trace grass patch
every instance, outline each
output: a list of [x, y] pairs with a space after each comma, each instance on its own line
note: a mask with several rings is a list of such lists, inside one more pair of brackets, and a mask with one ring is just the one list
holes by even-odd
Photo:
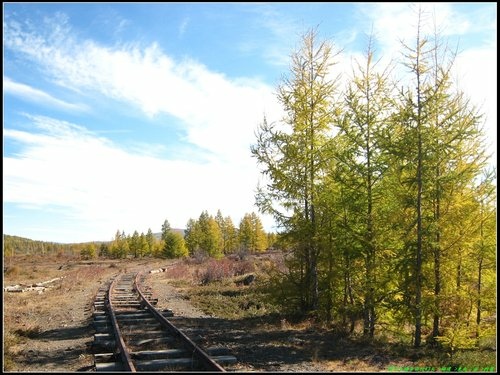
[[239, 287], [231, 280], [227, 280], [222, 282], [213, 282], [207, 285], [198, 286], [194, 286], [186, 290], [191, 302], [205, 313], [214, 316], [225, 319], [241, 319], [262, 316], [277, 312], [277, 307], [270, 303], [266, 294], [257, 285], [249, 287]]
[[[420, 368], [430, 368], [434, 371], [449, 372], [496, 372], [496, 351], [489, 349], [477, 349], [457, 350], [451, 357], [450, 353], [443, 349], [434, 348], [429, 346], [423, 346], [420, 348], [415, 348], [409, 345], [393, 342], [394, 343], [375, 341], [368, 344], [373, 348], [374, 352], [385, 354], [397, 362], [403, 361], [406, 365], [401, 368], [397, 366], [390, 371], [401, 371], [405, 372], [410, 371], [403, 368], [407, 367]], [[362, 344], [362, 339], [358, 340]]]
[[[452, 370], [464, 372], [469, 371], [477, 372], [478, 371], [496, 372], [496, 351], [475, 349], [471, 350], [459, 350], [454, 353], [453, 358], [446, 355], [441, 356], [438, 364], [442, 367], [452, 367]], [[458, 369], [462, 367], [462, 371]], [[468, 370], [464, 370], [465, 367]]]
[[177, 288], [186, 288], [191, 286], [192, 285], [189, 281], [182, 279], [177, 279], [175, 280], [169, 280], [169, 284]]
[[4, 342], [3, 371], [15, 371], [15, 360], [17, 352], [15, 348], [16, 345], [20, 344], [24, 341], [20, 336], [15, 333], [11, 332], [6, 332], [4, 336]]

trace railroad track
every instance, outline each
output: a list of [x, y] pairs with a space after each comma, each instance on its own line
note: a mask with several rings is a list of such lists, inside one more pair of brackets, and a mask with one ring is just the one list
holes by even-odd
[[226, 372], [221, 364], [233, 364], [237, 359], [222, 348], [216, 348], [203, 350], [167, 319], [173, 317], [173, 312], [169, 310], [160, 311], [154, 307], [157, 301], [153, 296], [151, 291], [141, 286], [143, 277], [143, 273], [128, 273], [119, 275], [110, 281], [99, 290], [94, 305], [94, 326], [96, 330], [94, 337], [93, 347], [96, 371], [125, 371], [129, 372], [146, 371], [201, 371]]

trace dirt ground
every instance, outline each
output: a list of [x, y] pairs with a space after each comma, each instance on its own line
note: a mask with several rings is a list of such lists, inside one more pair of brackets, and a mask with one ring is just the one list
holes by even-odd
[[[93, 300], [100, 286], [117, 273], [143, 269], [147, 271], [168, 265], [169, 261], [162, 260], [120, 261], [115, 260], [88, 261], [26, 257], [11, 261], [4, 265], [4, 287], [17, 284], [29, 285], [63, 276], [43, 293], [32, 291], [21, 293], [3, 292], [4, 359], [4, 372], [60, 372], [93, 371], [93, 356], [90, 350], [94, 331], [91, 324]], [[237, 365], [228, 367], [227, 371], [258, 372], [333, 372], [342, 371], [385, 372], [391, 366], [403, 367], [412, 363], [388, 355], [369, 346], [357, 344], [335, 337], [327, 331], [321, 331], [305, 326], [294, 326], [275, 318], [250, 318], [235, 320], [226, 320], [216, 316], [210, 316], [193, 306], [181, 290], [165, 282], [164, 278], [150, 273], [144, 283], [151, 287], [158, 300], [158, 307], [174, 310], [176, 324], [192, 339], [203, 347], [225, 347], [239, 360]]]

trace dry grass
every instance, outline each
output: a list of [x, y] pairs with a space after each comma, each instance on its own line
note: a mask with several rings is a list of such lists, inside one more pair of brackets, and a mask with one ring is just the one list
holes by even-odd
[[168, 267], [164, 275], [165, 279], [175, 280], [179, 280], [192, 281], [193, 279], [193, 267], [190, 267], [187, 263], [180, 262], [172, 265], [173, 266]]
[[9, 261], [9, 265], [4, 272], [4, 285], [18, 284], [29, 285], [34, 283], [48, 280], [56, 277], [61, 276], [61, 271], [57, 269], [63, 264], [69, 260], [65, 259], [57, 259], [55, 256], [44, 259], [38, 256], [31, 257], [21, 257], [12, 259]]
[[311, 319], [308, 319], [300, 320], [296, 322], [291, 322], [285, 318], [281, 319], [281, 329], [283, 330], [298, 331], [304, 331], [312, 329], [321, 329], [324, 328], [320, 326]]
[[[276, 307], [270, 302], [263, 281], [267, 279], [266, 271], [270, 261], [267, 257], [248, 256], [244, 260], [236, 256], [230, 256], [219, 260], [207, 259], [203, 262], [191, 259], [169, 265], [165, 273], [161, 274], [156, 274], [155, 278], [159, 281], [166, 282], [174, 286], [189, 297], [191, 303], [206, 314], [213, 316], [231, 320], [262, 316], [276, 313]], [[243, 285], [243, 279], [250, 274], [256, 275], [255, 281], [249, 285]]]
[[36, 324], [31, 324], [21, 329], [18, 329], [14, 332], [19, 336], [29, 338], [31, 339], [39, 337], [42, 331], [42, 327], [39, 325], [35, 323]]
[[378, 372], [382, 370], [379, 367], [372, 365], [366, 361], [356, 358], [344, 360], [335, 360], [323, 361], [323, 366], [325, 367], [325, 371], [330, 372]]
[[3, 371], [12, 371], [15, 367], [15, 359], [17, 355], [19, 350], [18, 345], [22, 343], [23, 339], [15, 333], [9, 331], [4, 333], [4, 337], [3, 348], [4, 352], [3, 361]]
[[32, 265], [37, 259], [30, 259], [25, 264], [23, 258], [19, 258], [17, 264], [10, 267], [19, 270], [4, 276], [4, 285], [28, 285], [49, 280], [60, 277], [64, 278], [47, 285], [47, 289], [41, 294], [31, 291], [20, 293], [4, 293], [4, 322], [6, 326], [11, 326], [12, 330], [21, 329], [27, 332], [41, 320], [48, 315], [53, 314], [56, 306], [61, 307], [72, 302], [65, 293], [79, 289], [85, 288], [88, 282], [97, 282], [105, 277], [104, 266], [67, 267], [59, 268], [68, 263], [54, 262], [50, 259], [46, 262], [39, 262], [37, 266]]
[[[62, 277], [60, 280], [47, 284], [48, 288], [41, 294], [35, 291], [28, 291], [21, 293], [4, 292], [3, 299], [4, 321], [4, 371], [52, 371], [59, 366], [69, 370], [68, 363], [78, 368], [84, 366], [77, 362], [82, 362], [77, 355], [75, 360], [68, 349], [68, 345], [78, 350], [76, 344], [68, 344], [66, 340], [53, 340], [46, 338], [57, 334], [66, 335], [76, 329], [83, 329], [88, 323], [86, 319], [91, 312], [92, 300], [100, 284], [119, 271], [109, 267], [109, 262], [83, 262], [65, 257], [52, 256], [45, 259], [38, 257], [20, 257], [9, 259], [9, 272], [4, 272], [4, 285], [29, 285]], [[37, 357], [44, 358], [44, 363], [37, 363]], [[74, 340], [80, 342], [75, 335]], [[85, 361], [90, 361], [90, 355]]]
[[4, 276], [12, 277], [16, 277], [18, 276], [20, 271], [19, 267], [15, 266], [9, 266], [5, 268]]
[[62, 290], [69, 291], [81, 287], [85, 285], [90, 281], [95, 282], [95, 281], [100, 282], [105, 280], [106, 276], [109, 272], [109, 267], [97, 265], [93, 266], [87, 266], [75, 269], [67, 273], [60, 283], [57, 288]]

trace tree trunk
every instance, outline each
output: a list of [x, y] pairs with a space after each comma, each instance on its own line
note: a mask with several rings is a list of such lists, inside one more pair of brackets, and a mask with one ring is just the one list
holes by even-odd
[[440, 187], [439, 182], [440, 174], [439, 165], [436, 168], [436, 195], [435, 218], [435, 222], [437, 226], [436, 238], [436, 242], [434, 250], [434, 275], [435, 279], [434, 292], [435, 304], [434, 308], [433, 327], [432, 336], [435, 341], [439, 334], [440, 312], [440, 305], [441, 277], [440, 268], [441, 264], [440, 231], [439, 223], [440, 219]]

